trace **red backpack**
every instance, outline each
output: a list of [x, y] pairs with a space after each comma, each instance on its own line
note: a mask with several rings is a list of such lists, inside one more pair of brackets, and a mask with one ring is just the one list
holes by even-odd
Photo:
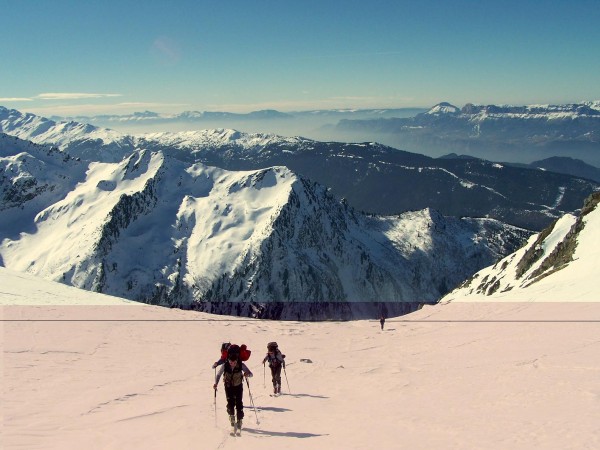
[[221, 359], [224, 360], [228, 359], [229, 356], [234, 354], [238, 355], [241, 361], [246, 361], [250, 358], [251, 352], [247, 347], [245, 343], [240, 346], [233, 344], [227, 343], [223, 343], [221, 349]]

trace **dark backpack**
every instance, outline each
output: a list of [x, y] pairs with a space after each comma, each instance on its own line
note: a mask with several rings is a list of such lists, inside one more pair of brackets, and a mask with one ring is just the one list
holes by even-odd
[[281, 354], [282, 358], [285, 358], [285, 355], [281, 353], [281, 352], [278, 348], [278, 343], [273, 341], [268, 343], [267, 346], [268, 351], [273, 351], [275, 355]]
[[267, 348], [269, 351], [273, 351], [276, 352], [278, 350], [278, 346], [277, 342], [272, 341], [274, 342], [270, 342], [267, 344]]
[[244, 343], [240, 346], [234, 344], [228, 346], [227, 351], [226, 358], [230, 357], [235, 354], [241, 361], [247, 361], [251, 354], [251, 349], [250, 351]]

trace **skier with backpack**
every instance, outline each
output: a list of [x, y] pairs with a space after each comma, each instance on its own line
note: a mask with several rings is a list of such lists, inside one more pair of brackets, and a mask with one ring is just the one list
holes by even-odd
[[[240, 432], [242, 427], [242, 422], [244, 417], [243, 392], [243, 385], [244, 377], [248, 378], [254, 375], [242, 361], [240, 353], [240, 347], [236, 345], [230, 345], [227, 350], [226, 363], [220, 363], [221, 367], [216, 374], [213, 387], [216, 391], [221, 376], [223, 376], [226, 398], [227, 402], [226, 407], [231, 425], [234, 429], [233, 433]], [[222, 360], [218, 360], [215, 364], [219, 363]], [[237, 413], [237, 422], [235, 413], [233, 412]]]
[[274, 395], [279, 395], [281, 392], [281, 373], [282, 367], [285, 368], [285, 356], [280, 351], [276, 342], [269, 342], [267, 345], [268, 352], [263, 360], [263, 367], [268, 361], [271, 372], [274, 391]]

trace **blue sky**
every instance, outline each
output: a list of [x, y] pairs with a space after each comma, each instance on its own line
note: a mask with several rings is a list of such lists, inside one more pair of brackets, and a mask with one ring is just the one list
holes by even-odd
[[215, 110], [241, 112], [271, 108], [283, 111], [338, 108], [427, 107], [445, 100], [460, 106], [466, 103], [561, 103], [600, 99], [600, 0], [495, 1], [439, 0], [342, 1], [314, 0], [135, 1], [25, 0], [3, 2], [0, 19], [3, 40], [0, 50], [0, 105], [47, 115], [126, 113], [136, 111], [178, 112], [186, 110]]

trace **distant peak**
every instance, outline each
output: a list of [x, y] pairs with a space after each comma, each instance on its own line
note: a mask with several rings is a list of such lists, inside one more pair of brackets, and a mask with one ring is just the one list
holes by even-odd
[[457, 114], [461, 111], [460, 110], [459, 108], [447, 102], [442, 102], [432, 107], [426, 114]]

